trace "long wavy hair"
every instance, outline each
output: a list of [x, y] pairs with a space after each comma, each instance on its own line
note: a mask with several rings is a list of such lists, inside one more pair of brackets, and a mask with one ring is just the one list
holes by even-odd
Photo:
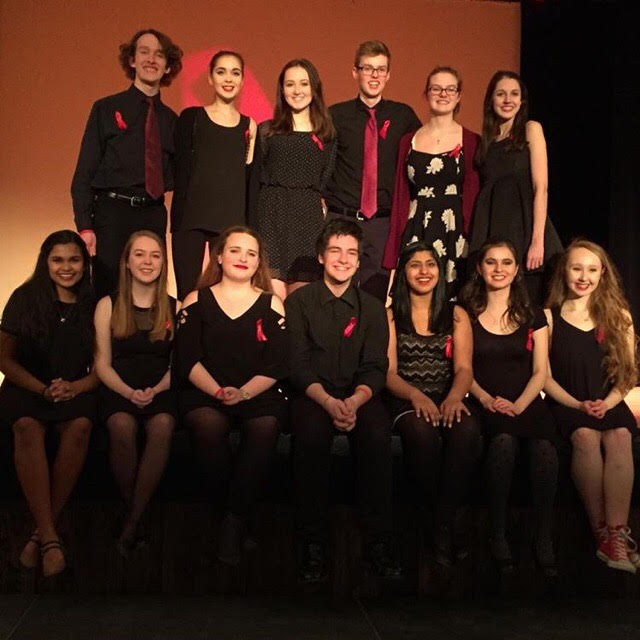
[[209, 264], [199, 279], [197, 289], [213, 286], [221, 281], [223, 273], [218, 258], [224, 250], [227, 241], [230, 236], [235, 233], [240, 233], [248, 235], [254, 238], [258, 244], [258, 252], [259, 262], [257, 270], [253, 276], [251, 281], [252, 285], [266, 292], [273, 292], [271, 281], [269, 273], [268, 262], [263, 242], [259, 235], [251, 228], [243, 226], [232, 226], [224, 231], [218, 236], [210, 253]]
[[27, 294], [29, 312], [24, 317], [22, 323], [24, 333], [43, 347], [47, 346], [51, 338], [52, 318], [58, 318], [59, 312], [56, 305], [58, 298], [56, 288], [49, 275], [48, 258], [55, 245], [75, 244], [79, 249], [83, 260], [83, 273], [81, 279], [71, 289], [76, 296], [76, 312], [80, 314], [81, 319], [82, 335], [78, 338], [92, 349], [94, 340], [93, 313], [95, 302], [90, 276], [90, 258], [84, 242], [78, 234], [70, 230], [61, 230], [51, 233], [42, 243], [33, 274], [21, 287]]
[[[588, 312], [597, 329], [604, 333], [604, 344], [606, 354], [603, 360], [603, 369], [609, 382], [625, 394], [638, 382], [638, 366], [635, 347], [631, 353], [628, 343], [628, 333], [632, 326], [632, 321], [628, 303], [622, 290], [621, 280], [617, 270], [610, 257], [600, 245], [584, 239], [575, 239], [565, 250], [558, 261], [551, 281], [547, 303], [547, 307], [560, 309], [569, 295], [569, 291], [566, 280], [566, 272], [571, 251], [575, 249], [583, 248], [595, 254], [601, 262], [602, 270], [600, 282], [589, 298], [588, 305]], [[634, 339], [634, 347], [638, 341]]]
[[406, 274], [406, 266], [417, 252], [425, 251], [429, 253], [437, 263], [439, 276], [438, 281], [432, 293], [429, 315], [428, 330], [436, 334], [442, 334], [451, 333], [453, 324], [452, 306], [448, 304], [444, 279], [444, 267], [443, 262], [431, 244], [418, 240], [407, 245], [401, 250], [390, 293], [392, 300], [391, 306], [395, 323], [400, 330], [406, 332], [416, 332], [412, 318], [411, 291]]
[[301, 67], [307, 72], [309, 79], [312, 95], [312, 99], [309, 106], [310, 112], [310, 120], [315, 134], [324, 141], [329, 141], [335, 137], [335, 129], [323, 97], [322, 83], [316, 67], [307, 59], [302, 58], [291, 60], [285, 64], [279, 75], [274, 116], [267, 134], [269, 136], [293, 131], [293, 125], [292, 110], [284, 96], [284, 78], [287, 70], [296, 67]]
[[534, 314], [531, 307], [521, 268], [514, 245], [508, 240], [501, 238], [490, 238], [479, 248], [476, 269], [471, 277], [463, 287], [460, 293], [461, 302], [471, 316], [472, 321], [477, 321], [478, 316], [486, 310], [487, 304], [487, 291], [486, 284], [477, 269], [492, 248], [501, 247], [507, 248], [512, 255], [518, 270], [515, 278], [511, 284], [508, 304], [505, 314], [508, 325], [517, 326], [530, 326], [534, 318]]
[[507, 150], [521, 150], [527, 147], [526, 130], [526, 124], [528, 120], [528, 105], [529, 101], [527, 88], [518, 74], [512, 71], [500, 70], [495, 73], [490, 80], [485, 94], [483, 106], [483, 121], [481, 138], [476, 157], [476, 163], [481, 166], [486, 158], [489, 147], [499, 133], [500, 121], [494, 110], [493, 103], [494, 92], [499, 81], [503, 79], [512, 79], [518, 82], [521, 92], [521, 105], [514, 119], [511, 131], [506, 144]]
[[114, 338], [126, 338], [134, 334], [138, 330], [135, 323], [132, 287], [132, 276], [128, 263], [132, 248], [136, 240], [141, 237], [148, 237], [157, 243], [162, 255], [161, 271], [155, 282], [154, 302], [151, 309], [152, 326], [149, 336], [151, 341], [158, 341], [173, 337], [174, 327], [173, 309], [171, 307], [167, 293], [167, 259], [165, 247], [159, 236], [150, 230], [141, 230], [133, 233], [129, 238], [123, 250], [119, 265], [119, 271], [118, 290], [112, 310], [111, 321], [111, 328]]

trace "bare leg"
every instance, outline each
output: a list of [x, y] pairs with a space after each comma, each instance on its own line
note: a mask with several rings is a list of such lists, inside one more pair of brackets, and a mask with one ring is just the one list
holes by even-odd
[[122, 532], [120, 539], [129, 543], [134, 540], [138, 522], [159, 482], [166, 466], [170, 450], [172, 435], [175, 423], [174, 418], [165, 412], [151, 416], [146, 423], [146, 444], [140, 462], [133, 490], [130, 511]]
[[580, 428], [574, 431], [571, 437], [573, 449], [571, 468], [572, 477], [584, 504], [593, 531], [594, 533], [605, 519], [604, 495], [603, 490], [604, 466], [601, 449], [601, 433], [592, 429]]
[[137, 468], [137, 444], [136, 440], [137, 428], [137, 420], [133, 415], [123, 412], [118, 412], [111, 415], [107, 420], [107, 426], [110, 436], [110, 448], [109, 453], [111, 468], [122, 497], [128, 510], [130, 509]]
[[627, 525], [629, 512], [634, 473], [631, 445], [631, 436], [626, 427], [607, 431], [602, 434], [602, 440], [605, 450], [604, 473], [604, 505], [607, 525], [612, 526]]

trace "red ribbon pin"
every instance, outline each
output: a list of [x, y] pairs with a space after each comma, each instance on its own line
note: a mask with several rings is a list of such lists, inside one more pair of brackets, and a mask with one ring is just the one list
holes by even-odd
[[356, 326], [357, 322], [357, 321], [356, 317], [351, 316], [353, 317], [350, 317], [349, 321], [343, 331], [343, 336], [347, 338], [351, 337]]
[[526, 349], [530, 352], [534, 351], [533, 350], [533, 329], [529, 327], [527, 334]]
[[445, 346], [445, 357], [448, 359], [452, 359], [453, 353], [453, 339], [451, 335], [448, 335], [446, 339]]
[[388, 130], [390, 126], [390, 120], [388, 119], [386, 120], [385, 120], [380, 130], [379, 134], [382, 139], [386, 139]]
[[261, 342], [265, 342], [268, 340], [267, 337], [264, 332], [263, 327], [263, 322], [262, 318], [258, 318], [256, 322], [256, 337], [257, 341]]
[[116, 110], [114, 116], [115, 114], [115, 118], [117, 126], [120, 130], [126, 130], [128, 127], [121, 113], [121, 112]]
[[312, 141], [316, 144], [320, 151], [324, 151], [324, 147], [322, 142], [318, 136], [314, 133], [311, 136]]

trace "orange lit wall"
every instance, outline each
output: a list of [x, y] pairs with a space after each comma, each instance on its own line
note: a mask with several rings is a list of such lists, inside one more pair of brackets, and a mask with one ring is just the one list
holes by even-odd
[[188, 103], [207, 101], [210, 97], [204, 74], [209, 51], [223, 46], [243, 52], [256, 90], [264, 95], [262, 102], [247, 106], [249, 113], [264, 113], [273, 101], [276, 77], [283, 63], [294, 57], [308, 57], [318, 66], [329, 104], [356, 96], [350, 70], [356, 43], [373, 37], [386, 41], [393, 53], [392, 72], [386, 96], [410, 103], [422, 118], [425, 112], [421, 94], [427, 70], [436, 65], [449, 64], [459, 69], [465, 81], [460, 121], [476, 130], [480, 127], [482, 94], [489, 78], [498, 68], [519, 68], [520, 14], [519, 4], [483, 1], [377, 0], [271, 0], [265, 3], [254, 0], [217, 1], [205, 0], [137, 2], [84, 0], [0, 0], [0, 248], [0, 309], [12, 290], [30, 274], [41, 241], [51, 230], [73, 227], [69, 188], [80, 140], [91, 104], [96, 98], [125, 89], [128, 84], [116, 60], [118, 46], [140, 28], [152, 26], [168, 33], [183, 49], [195, 77], [188, 81], [186, 74], [163, 92], [163, 98], [176, 112]]

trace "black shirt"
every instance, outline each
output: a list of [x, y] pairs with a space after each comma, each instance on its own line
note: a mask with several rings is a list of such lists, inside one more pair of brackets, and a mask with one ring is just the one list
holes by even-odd
[[[148, 108], [147, 96], [133, 85], [126, 91], [100, 99], [93, 104], [82, 140], [79, 156], [71, 187], [75, 221], [78, 230], [90, 229], [93, 225], [91, 218], [95, 190], [118, 190], [129, 195], [145, 195], [144, 129]], [[173, 188], [172, 164], [174, 152], [173, 132], [177, 115], [161, 101], [158, 93], [153, 98], [159, 128], [163, 159], [164, 186], [167, 191]]]
[[[334, 173], [327, 185], [325, 196], [329, 208], [339, 208], [344, 207], [356, 210], [360, 208], [365, 126], [369, 119], [369, 109], [359, 97], [355, 99], [330, 106], [330, 113], [338, 135], [338, 147]], [[420, 127], [421, 123], [412, 108], [406, 104], [382, 99], [375, 107], [379, 134], [384, 131], [378, 138], [378, 190], [377, 194], [378, 210], [390, 210], [391, 207], [399, 141], [403, 135]]]
[[387, 354], [388, 338], [388, 329], [385, 311], [381, 302], [369, 294], [351, 285], [341, 297], [336, 297], [329, 289], [322, 279], [299, 289], [286, 298], [285, 303], [287, 321], [291, 342], [290, 351], [291, 355], [290, 374], [294, 387], [303, 392], [313, 383], [321, 383], [327, 392], [332, 395], [348, 397], [359, 384], [368, 385], [374, 394], [384, 388], [388, 364]]

